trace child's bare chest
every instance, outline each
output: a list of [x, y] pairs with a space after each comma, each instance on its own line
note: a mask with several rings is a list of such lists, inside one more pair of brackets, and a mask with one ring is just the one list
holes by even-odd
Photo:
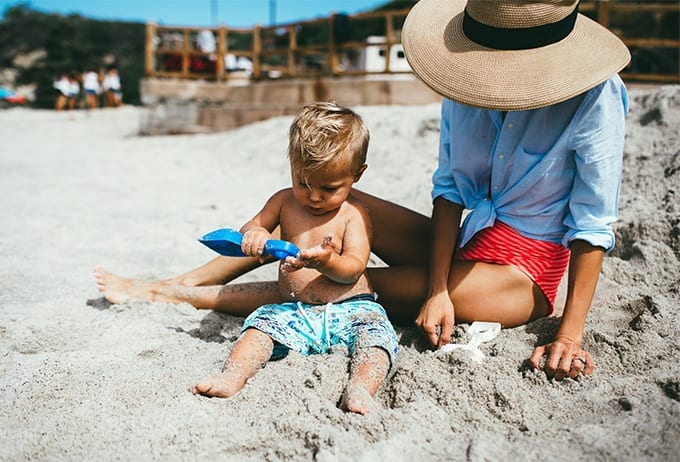
[[301, 249], [305, 249], [320, 245], [326, 236], [332, 236], [332, 241], [339, 253], [341, 251], [343, 239], [345, 233], [347, 218], [341, 210], [335, 213], [318, 216], [314, 216], [307, 213], [291, 213], [289, 209], [286, 214], [280, 220], [282, 239], [292, 242]]

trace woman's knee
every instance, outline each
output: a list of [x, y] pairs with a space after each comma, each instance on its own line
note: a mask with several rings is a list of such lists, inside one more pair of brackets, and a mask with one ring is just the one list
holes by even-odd
[[477, 262], [463, 262], [457, 261], [454, 265], [449, 283], [451, 297], [454, 307], [457, 322], [467, 322], [480, 321], [499, 322], [505, 327], [512, 327], [524, 324], [545, 315], [549, 312], [549, 306], [547, 300], [540, 290], [527, 275], [515, 267]]

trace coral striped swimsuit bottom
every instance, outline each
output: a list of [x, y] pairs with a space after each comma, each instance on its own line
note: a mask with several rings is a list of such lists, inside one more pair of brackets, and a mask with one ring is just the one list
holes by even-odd
[[568, 265], [570, 254], [568, 249], [559, 244], [529, 238], [521, 235], [510, 226], [500, 221], [496, 220], [493, 226], [480, 231], [462, 248], [458, 249], [455, 259], [465, 261], [475, 261], [512, 266], [517, 268], [529, 276], [545, 295], [550, 305], [548, 315], [552, 314], [559, 285]]

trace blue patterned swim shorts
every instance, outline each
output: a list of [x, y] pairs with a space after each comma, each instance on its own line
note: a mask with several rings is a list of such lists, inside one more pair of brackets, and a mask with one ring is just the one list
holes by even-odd
[[388, 353], [392, 365], [394, 365], [398, 348], [398, 342], [395, 331], [382, 306], [376, 302], [374, 296], [366, 294], [356, 296], [340, 302], [321, 305], [312, 305], [299, 302], [288, 302], [281, 304], [271, 304], [262, 306], [248, 316], [243, 325], [242, 332], [250, 328], [254, 328], [270, 336], [274, 341], [273, 359], [285, 356], [290, 349], [305, 355], [329, 353], [332, 347], [339, 345], [345, 346], [350, 354], [354, 354], [356, 348], [380, 347]]

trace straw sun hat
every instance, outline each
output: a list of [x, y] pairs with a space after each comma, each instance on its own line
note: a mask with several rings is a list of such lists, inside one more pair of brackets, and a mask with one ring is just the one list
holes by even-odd
[[615, 35], [597, 23], [578, 13], [578, 0], [545, 0], [541, 1], [495, 0], [420, 0], [408, 14], [402, 30], [402, 41], [408, 62], [418, 77], [433, 90], [447, 98], [475, 107], [499, 110], [525, 110], [543, 107], [564, 101], [596, 86], [624, 68], [630, 60], [628, 49]]

